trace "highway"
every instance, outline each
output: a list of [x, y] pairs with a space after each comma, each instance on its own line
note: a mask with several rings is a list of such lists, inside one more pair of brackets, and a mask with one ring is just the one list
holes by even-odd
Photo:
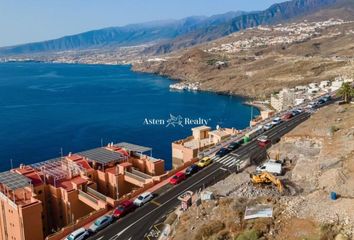
[[[141, 240], [155, 222], [177, 207], [179, 202], [176, 198], [187, 190], [195, 191], [202, 189], [215, 183], [225, 178], [235, 171], [235, 165], [230, 165], [230, 161], [224, 160], [230, 158], [230, 156], [235, 156], [239, 159], [245, 159], [251, 155], [256, 156], [265, 152], [257, 144], [257, 142], [254, 138], [252, 141], [220, 159], [214, 159], [213, 164], [203, 169], [196, 174], [176, 186], [168, 186], [164, 188], [154, 200], [125, 217], [113, 223], [105, 229], [88, 239], [103, 240]], [[282, 136], [310, 117], [310, 113], [304, 112], [282, 123], [261, 134], [267, 135], [271, 139], [273, 143], [277, 142]]]

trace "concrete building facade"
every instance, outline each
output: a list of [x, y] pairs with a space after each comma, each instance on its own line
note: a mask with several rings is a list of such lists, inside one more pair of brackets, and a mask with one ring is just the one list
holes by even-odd
[[296, 90], [292, 89], [285, 88], [282, 90], [277, 94], [272, 94], [271, 97], [271, 106], [277, 111], [281, 111], [286, 110], [290, 108], [294, 105], [295, 95], [295, 91]]

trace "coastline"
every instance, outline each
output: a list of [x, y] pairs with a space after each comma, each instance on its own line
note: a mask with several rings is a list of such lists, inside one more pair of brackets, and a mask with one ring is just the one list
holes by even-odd
[[[179, 82], [192, 82], [186, 79], [174, 78], [171, 76], [165, 74], [161, 74], [157, 72], [152, 72], [144, 71], [137, 69], [134, 68], [134, 64], [130, 63], [121, 64], [95, 63], [91, 63], [69, 62], [60, 62], [48, 61], [31, 59], [28, 59], [24, 60], [14, 60], [4, 61], [0, 62], [1, 63], [41, 63], [54, 64], [83, 65], [91, 65], [114, 66], [130, 66], [130, 70], [137, 73], [145, 73], [167, 78], [172, 81]], [[201, 87], [199, 91], [204, 92], [208, 92], [213, 93], [218, 95], [238, 97], [244, 99], [243, 104], [246, 105], [254, 107], [259, 111], [264, 111], [269, 109], [266, 105], [259, 102], [258, 103], [253, 100], [254, 98], [251, 97], [247, 95], [237, 94], [233, 93], [230, 91], [219, 91], [209, 88], [205, 88]]]
[[251, 106], [256, 108], [260, 111], [266, 111], [273, 110], [269, 108], [268, 105], [268, 104], [260, 102], [261, 101], [247, 101], [243, 103], [246, 105]]

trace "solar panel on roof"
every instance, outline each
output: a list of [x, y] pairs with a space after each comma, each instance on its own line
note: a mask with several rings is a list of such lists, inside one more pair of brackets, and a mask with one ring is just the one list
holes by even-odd
[[20, 174], [9, 171], [4, 172], [0, 173], [0, 183], [6, 186], [8, 189], [13, 190], [19, 189], [30, 185], [31, 184], [31, 180], [28, 178]]
[[121, 153], [120, 153], [112, 151], [102, 148], [95, 148], [97, 149], [88, 150], [83, 152], [77, 153], [80, 155], [85, 157], [89, 160], [97, 162], [103, 164], [108, 164], [113, 162], [117, 162], [125, 158], [124, 157]]
[[134, 144], [124, 142], [120, 142], [122, 143], [115, 144], [115, 146], [127, 149], [128, 150], [133, 152], [137, 152], [141, 153], [148, 152], [152, 150], [152, 148], [142, 146]]

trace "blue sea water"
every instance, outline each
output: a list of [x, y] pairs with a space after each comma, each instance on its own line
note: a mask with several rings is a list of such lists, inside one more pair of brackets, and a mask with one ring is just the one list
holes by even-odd
[[[128, 66], [78, 65], [34, 63], [1, 63], [0, 68], [0, 172], [10, 168], [10, 158], [15, 167], [22, 163], [28, 164], [60, 156], [61, 147], [65, 154], [94, 148], [110, 142], [128, 142], [153, 147], [153, 157], [165, 159], [167, 169], [171, 168], [171, 142], [191, 135], [191, 128], [198, 125], [185, 122], [186, 119], [198, 120], [205, 119], [212, 128], [218, 124], [224, 127], [234, 127], [240, 129], [248, 126], [251, 115], [251, 108], [243, 104], [243, 99], [236, 97], [225, 96], [206, 92], [174, 92], [169, 90], [169, 85], [174, 81], [155, 75], [132, 72]], [[179, 125], [166, 127], [171, 114], [175, 117], [181, 116], [183, 127]]]

